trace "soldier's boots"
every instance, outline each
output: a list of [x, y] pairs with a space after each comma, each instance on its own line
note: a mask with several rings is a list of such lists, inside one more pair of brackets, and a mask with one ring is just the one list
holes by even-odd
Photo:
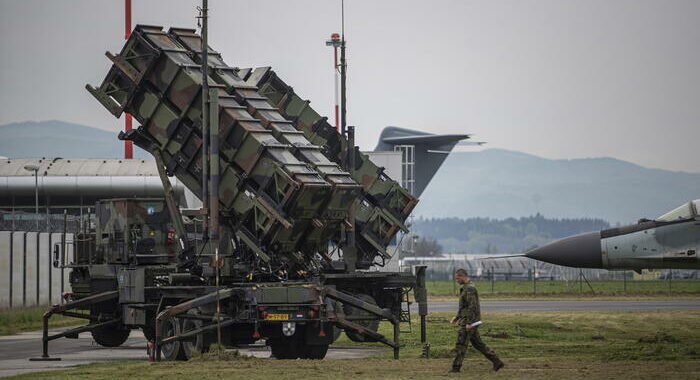
[[[503, 368], [505, 365], [505, 363], [499, 359], [499, 360], [493, 362], [493, 370], [496, 372]], [[452, 367], [449, 373], [458, 373], [461, 371], [461, 367]]]
[[499, 360], [493, 362], [493, 369], [496, 373], [498, 371], [505, 366], [504, 362], [499, 359]]

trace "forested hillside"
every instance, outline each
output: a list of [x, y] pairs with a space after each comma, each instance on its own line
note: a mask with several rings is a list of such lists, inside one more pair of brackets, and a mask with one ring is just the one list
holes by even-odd
[[604, 229], [610, 227], [609, 223], [601, 219], [550, 219], [538, 214], [530, 217], [499, 219], [483, 218], [415, 218], [413, 231], [426, 239], [435, 238], [442, 247], [442, 252], [463, 253], [518, 253], [556, 239], [580, 233]]

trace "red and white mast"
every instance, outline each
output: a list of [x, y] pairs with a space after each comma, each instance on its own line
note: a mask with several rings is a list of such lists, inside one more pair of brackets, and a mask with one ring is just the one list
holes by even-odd
[[334, 76], [334, 100], [335, 122], [336, 129], [340, 132], [340, 118], [339, 95], [340, 72], [339, 70], [340, 64], [338, 61], [338, 49], [341, 44], [341, 39], [339, 33], [333, 33], [330, 40], [326, 41], [326, 46], [333, 46], [334, 50], [334, 60], [333, 64]]

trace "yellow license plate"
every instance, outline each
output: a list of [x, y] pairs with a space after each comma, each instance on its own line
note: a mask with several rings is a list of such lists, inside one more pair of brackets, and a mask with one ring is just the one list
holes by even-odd
[[288, 314], [267, 314], [265, 318], [265, 320], [288, 320], [289, 318]]

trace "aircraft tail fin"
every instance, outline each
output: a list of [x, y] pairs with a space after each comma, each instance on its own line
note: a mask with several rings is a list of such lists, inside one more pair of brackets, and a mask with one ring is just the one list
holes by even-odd
[[425, 189], [450, 152], [459, 142], [470, 138], [469, 134], [448, 134], [438, 135], [420, 131], [390, 126], [382, 131], [375, 151], [394, 151], [397, 146], [407, 145], [414, 147], [414, 184], [413, 195], [419, 197]]

